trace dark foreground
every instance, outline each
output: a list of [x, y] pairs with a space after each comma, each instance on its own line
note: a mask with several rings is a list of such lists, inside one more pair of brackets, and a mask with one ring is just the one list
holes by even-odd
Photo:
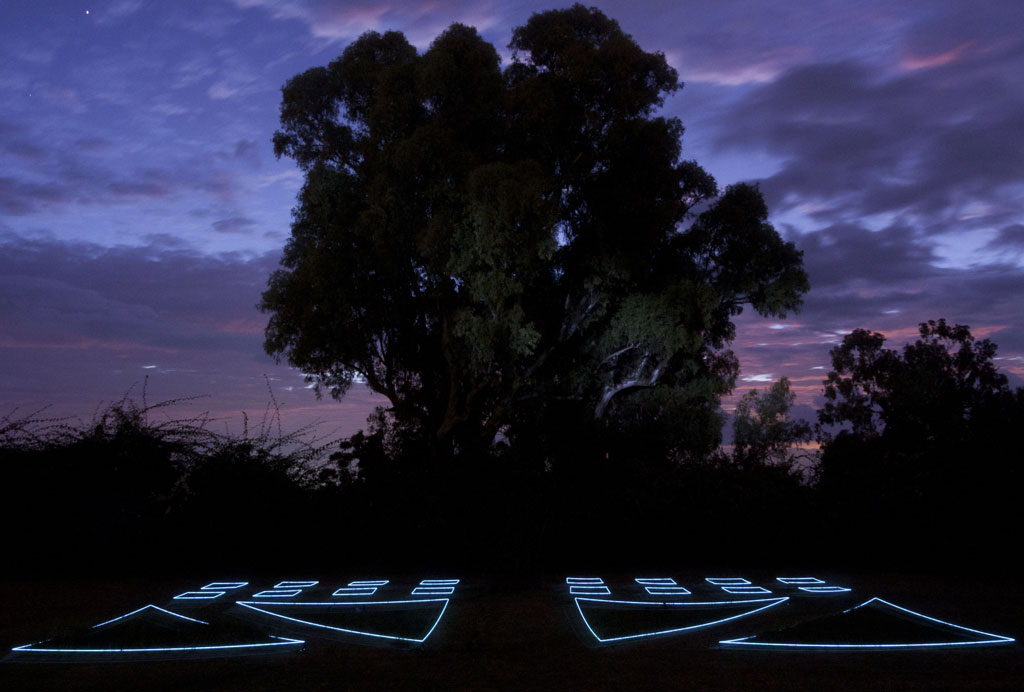
[[[540, 578], [465, 577], [438, 629], [423, 646], [412, 649], [370, 647], [308, 637], [304, 652], [203, 660], [120, 663], [0, 663], [0, 691], [26, 690], [313, 690], [865, 690], [1024, 690], [1024, 588], [1011, 577], [878, 574], [826, 576], [853, 588], [859, 598], [882, 597], [940, 619], [1018, 639], [1018, 643], [969, 649], [839, 652], [725, 650], [716, 641], [778, 624], [784, 610], [766, 619], [666, 637], [598, 647], [580, 631], [562, 576]], [[203, 580], [20, 581], [0, 583], [0, 645], [4, 650], [102, 621], [148, 603], [160, 603]], [[694, 584], [709, 575], [691, 569], [670, 573], [682, 583]], [[767, 582], [770, 577], [755, 570], [731, 570]], [[343, 583], [348, 575], [333, 580], [326, 574], [322, 580]], [[640, 575], [618, 575], [622, 581]], [[295, 575], [273, 575], [284, 580]]]

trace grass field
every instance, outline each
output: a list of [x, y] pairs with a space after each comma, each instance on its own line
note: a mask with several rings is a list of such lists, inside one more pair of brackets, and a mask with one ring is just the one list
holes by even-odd
[[[694, 632], [599, 647], [581, 628], [561, 576], [518, 578], [458, 575], [464, 578], [437, 630], [423, 646], [410, 649], [360, 645], [308, 636], [305, 651], [209, 660], [117, 663], [0, 663], [0, 690], [245, 690], [639, 690], [1024, 690], [1024, 652], [1020, 643], [971, 649], [860, 652], [835, 652], [727, 650], [716, 646], [720, 639], [783, 627], [829, 605], [821, 601], [779, 606], [753, 618]], [[11, 581], [0, 585], [0, 644], [4, 649], [87, 627], [147, 603], [164, 603], [197, 580], [66, 580]], [[878, 596], [937, 618], [1019, 639], [1024, 635], [1024, 599], [1020, 582], [1005, 578], [877, 574], [829, 575], [829, 579], [853, 588], [852, 601]], [[707, 574], [689, 569], [669, 574], [688, 586], [701, 583]], [[753, 569], [732, 571], [766, 584], [771, 578]], [[613, 577], [624, 583], [637, 574]]]

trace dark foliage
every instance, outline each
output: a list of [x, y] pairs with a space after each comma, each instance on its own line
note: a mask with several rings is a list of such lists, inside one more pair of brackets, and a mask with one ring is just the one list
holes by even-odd
[[975, 340], [967, 327], [939, 320], [920, 324], [920, 339], [898, 351], [884, 348], [884, 335], [858, 328], [831, 352], [833, 368], [825, 382], [826, 403], [819, 413], [819, 436], [824, 444], [818, 486], [838, 539], [857, 554], [891, 555], [892, 559], [907, 562], [974, 559], [989, 563], [997, 561], [1020, 523], [1019, 494], [1021, 481], [1019, 432], [1024, 421], [1024, 389], [1011, 390], [993, 362], [997, 346], [987, 339]]

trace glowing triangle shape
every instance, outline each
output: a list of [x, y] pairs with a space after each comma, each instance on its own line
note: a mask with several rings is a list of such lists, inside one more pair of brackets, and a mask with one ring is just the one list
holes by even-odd
[[397, 642], [422, 643], [431, 635], [445, 612], [449, 598], [396, 601], [362, 602], [271, 602], [237, 601], [238, 605], [270, 618], [279, 627], [290, 629], [316, 628], [321, 634], [350, 635]]
[[297, 639], [270, 636], [243, 623], [209, 622], [185, 616], [151, 604], [77, 632], [13, 648], [10, 655], [22, 659], [48, 659], [132, 660], [224, 656], [299, 650], [305, 642]]
[[1013, 643], [1014, 639], [961, 626], [924, 615], [875, 597], [859, 605], [839, 613], [801, 623], [789, 628], [721, 642], [725, 646], [742, 646], [831, 650], [845, 650], [856, 649], [871, 650], [969, 646]]
[[638, 639], [672, 634], [709, 627], [750, 615], [787, 601], [789, 597], [780, 597], [723, 601], [679, 602], [622, 601], [607, 599], [578, 598], [574, 601], [585, 626], [598, 642], [604, 643]]

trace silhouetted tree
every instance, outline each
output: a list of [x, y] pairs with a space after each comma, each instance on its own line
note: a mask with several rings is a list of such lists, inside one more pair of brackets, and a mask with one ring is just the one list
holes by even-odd
[[946, 555], [973, 546], [980, 551], [997, 540], [1001, 527], [1016, 524], [1020, 517], [1016, 496], [1020, 480], [1018, 437], [1024, 418], [1024, 390], [1013, 391], [994, 363], [996, 345], [987, 339], [975, 340], [966, 325], [950, 325], [941, 319], [920, 324], [920, 338], [899, 351], [884, 348], [884, 335], [858, 328], [831, 351], [833, 368], [825, 382], [825, 405], [819, 412], [819, 438], [823, 444], [819, 487], [841, 522], [875, 534], [873, 540], [899, 540], [901, 551], [912, 551], [919, 545]]
[[[269, 316], [264, 348], [303, 370], [317, 386], [340, 398], [357, 378], [389, 400], [388, 433], [417, 440], [439, 458], [462, 452], [485, 452], [501, 435], [515, 445], [536, 434], [545, 421], [576, 421], [629, 432], [657, 417], [676, 424], [689, 412], [711, 425], [718, 396], [730, 389], [738, 366], [727, 346], [735, 334], [732, 319], [748, 304], [761, 314], [779, 316], [798, 308], [808, 285], [799, 251], [772, 229], [760, 191], [749, 185], [734, 185], [719, 195], [713, 178], [696, 163], [681, 158], [682, 123], [653, 113], [681, 84], [661, 53], [646, 53], [612, 20], [597, 10], [579, 6], [536, 14], [512, 33], [513, 62], [502, 72], [498, 53], [470, 27], [454, 23], [420, 56], [400, 32], [365, 33], [326, 67], [311, 68], [285, 84], [274, 152], [293, 158], [306, 174], [280, 269], [271, 276], [260, 306]], [[686, 446], [677, 436], [665, 444]]]
[[812, 437], [811, 425], [805, 421], [789, 419], [789, 412], [795, 400], [795, 394], [791, 392], [788, 378], [783, 377], [763, 393], [754, 388], [742, 396], [735, 409], [733, 427], [734, 440], [733, 459], [740, 467], [758, 464], [770, 464], [785, 465], [791, 462], [792, 449], [799, 444], [809, 442]]

